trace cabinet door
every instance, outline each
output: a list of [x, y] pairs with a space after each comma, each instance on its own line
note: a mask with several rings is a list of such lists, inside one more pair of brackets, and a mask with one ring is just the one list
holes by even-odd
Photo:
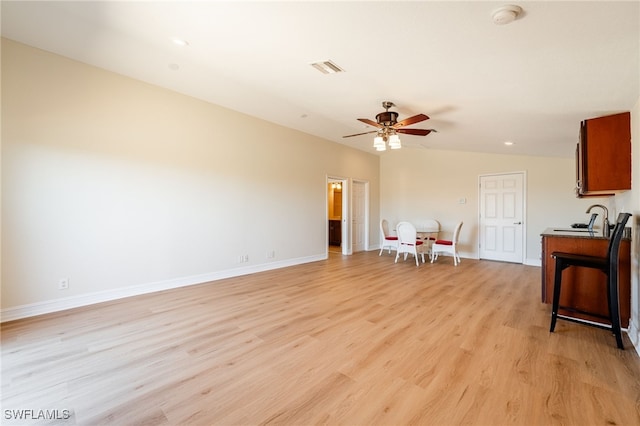
[[337, 220], [329, 220], [329, 245], [341, 246], [341, 221]]
[[576, 155], [578, 181], [577, 186], [578, 196], [593, 195], [612, 195], [616, 192], [631, 189], [631, 151], [630, 112], [618, 114], [586, 120], [581, 123], [579, 143]]

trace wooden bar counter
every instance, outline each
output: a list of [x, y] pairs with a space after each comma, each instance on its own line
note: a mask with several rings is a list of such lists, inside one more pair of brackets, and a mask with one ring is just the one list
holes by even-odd
[[[606, 257], [609, 239], [602, 236], [601, 230], [591, 233], [585, 230], [580, 231], [576, 230], [547, 228], [542, 234], [542, 303], [552, 304], [555, 266], [555, 259], [550, 256], [555, 251]], [[594, 269], [575, 267], [569, 267], [563, 271], [560, 305], [566, 306], [603, 315], [608, 315], [606, 284], [606, 277], [604, 273]], [[619, 281], [619, 299], [621, 326], [626, 329], [629, 323], [630, 311], [630, 239], [624, 238], [620, 246]], [[570, 313], [561, 309], [558, 313], [602, 323], [602, 319]]]

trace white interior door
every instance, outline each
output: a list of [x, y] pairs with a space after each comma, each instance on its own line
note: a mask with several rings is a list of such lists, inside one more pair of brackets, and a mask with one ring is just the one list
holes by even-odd
[[366, 182], [353, 181], [353, 201], [352, 224], [353, 237], [352, 241], [353, 245], [353, 252], [364, 251], [366, 246]]
[[524, 173], [514, 173], [510, 174], [480, 176], [480, 258], [485, 259], [518, 263], [523, 263], [523, 238], [525, 226], [524, 221]]

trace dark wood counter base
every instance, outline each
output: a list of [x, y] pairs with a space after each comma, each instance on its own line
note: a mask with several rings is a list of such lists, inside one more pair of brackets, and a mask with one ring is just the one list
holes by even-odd
[[[560, 305], [569, 307], [573, 310], [559, 310], [560, 315], [601, 323], [609, 324], [601, 318], [579, 312], [590, 312], [604, 316], [608, 315], [606, 284], [606, 275], [600, 271], [592, 269], [577, 267], [571, 267], [563, 270], [563, 281]], [[552, 230], [547, 230], [542, 235], [542, 302], [551, 304], [553, 300], [553, 292], [555, 265], [551, 253], [555, 251], [600, 256], [606, 256], [609, 241], [605, 237], [591, 236], [587, 233], [576, 233], [576, 236], [557, 233]], [[624, 239], [620, 248], [619, 279], [619, 298], [621, 325], [625, 329], [629, 326], [630, 312], [630, 240]], [[582, 284], [578, 286], [574, 284], [578, 282]]]

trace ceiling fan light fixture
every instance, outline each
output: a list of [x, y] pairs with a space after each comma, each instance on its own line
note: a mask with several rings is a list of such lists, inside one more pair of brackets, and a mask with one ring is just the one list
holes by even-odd
[[492, 17], [493, 21], [496, 25], [504, 25], [512, 22], [517, 19], [522, 12], [523, 11], [521, 7], [514, 5], [505, 5], [493, 11]]
[[386, 149], [386, 147], [384, 139], [380, 136], [376, 136], [374, 139], [374, 145], [373, 143], [374, 149], [375, 147], [377, 151], [385, 151]]
[[399, 136], [396, 134], [394, 134], [389, 137], [389, 147], [392, 149], [400, 149], [401, 147], [401, 142]]

